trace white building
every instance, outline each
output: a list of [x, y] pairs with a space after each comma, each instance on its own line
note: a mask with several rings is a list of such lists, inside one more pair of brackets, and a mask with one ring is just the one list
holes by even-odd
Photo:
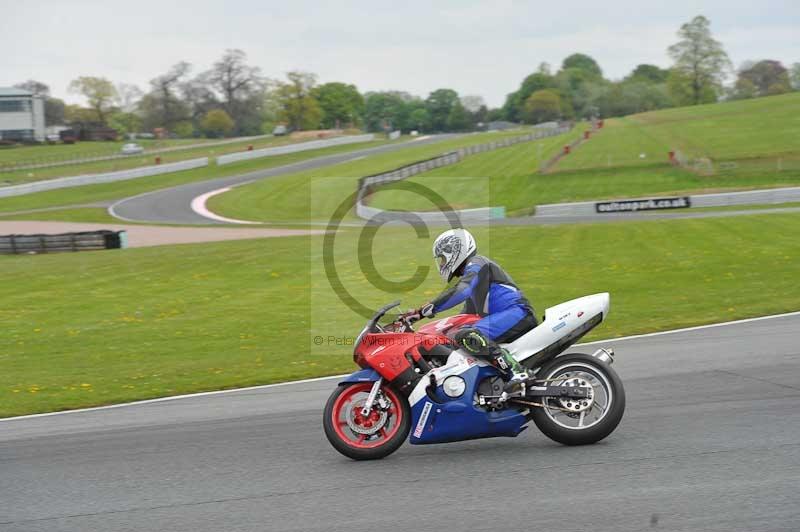
[[35, 96], [30, 92], [22, 89], [14, 88], [0, 88], [0, 140], [12, 140], [21, 141], [28, 140], [45, 141], [45, 133], [44, 103], [42, 98]]

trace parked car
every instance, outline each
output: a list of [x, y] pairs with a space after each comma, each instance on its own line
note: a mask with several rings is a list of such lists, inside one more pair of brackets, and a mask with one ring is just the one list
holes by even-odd
[[139, 145], [135, 143], [127, 143], [122, 146], [121, 151], [122, 155], [131, 155], [140, 154], [144, 152], [143, 148]]
[[273, 135], [276, 136], [280, 136], [287, 135], [289, 131], [288, 132], [288, 128], [284, 125], [277, 125], [273, 130]]

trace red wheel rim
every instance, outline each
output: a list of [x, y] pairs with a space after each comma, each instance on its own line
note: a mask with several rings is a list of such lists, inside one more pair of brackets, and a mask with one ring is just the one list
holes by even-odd
[[[347, 387], [337, 398], [332, 409], [332, 422], [337, 435], [341, 440], [352, 447], [366, 449], [379, 447], [387, 443], [398, 432], [403, 420], [403, 410], [401, 406], [400, 399], [392, 389], [383, 387], [381, 391], [390, 404], [387, 412], [388, 416], [383, 426], [373, 435], [360, 434], [351, 430], [345, 417], [349, 406], [356, 402], [359, 394], [369, 394], [373, 383], [361, 383]], [[360, 406], [352, 409], [354, 423], [367, 429], [380, 417], [377, 411], [373, 408], [369, 415], [365, 417], [360, 414]]]

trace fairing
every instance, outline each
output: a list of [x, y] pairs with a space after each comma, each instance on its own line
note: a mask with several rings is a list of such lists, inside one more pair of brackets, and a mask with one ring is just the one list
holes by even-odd
[[557, 354], [566, 349], [607, 317], [610, 306], [609, 293], [600, 293], [571, 300], [547, 309], [544, 321], [535, 328], [516, 340], [504, 346], [518, 361], [522, 362], [541, 353], [548, 353]]

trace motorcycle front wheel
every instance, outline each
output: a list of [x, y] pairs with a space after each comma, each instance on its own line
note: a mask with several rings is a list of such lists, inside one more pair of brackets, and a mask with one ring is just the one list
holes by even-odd
[[335, 449], [345, 456], [355, 460], [370, 460], [384, 458], [398, 449], [407, 437], [411, 427], [411, 410], [407, 400], [390, 386], [385, 384], [381, 387], [379, 395], [368, 414], [364, 415], [362, 411], [373, 384], [369, 382], [349, 383], [341, 385], [334, 391], [328, 400], [324, 412], [323, 425], [326, 436]]
[[620, 378], [610, 365], [587, 354], [568, 354], [554, 359], [537, 372], [536, 378], [546, 380], [548, 385], [557, 386], [579, 386], [588, 389], [591, 397], [586, 400], [579, 400], [559, 398], [548, 398], [543, 400], [543, 406], [532, 409], [531, 417], [541, 432], [553, 440], [566, 445], [583, 445], [597, 442], [611, 434], [621, 420], [625, 409], [625, 392]]

